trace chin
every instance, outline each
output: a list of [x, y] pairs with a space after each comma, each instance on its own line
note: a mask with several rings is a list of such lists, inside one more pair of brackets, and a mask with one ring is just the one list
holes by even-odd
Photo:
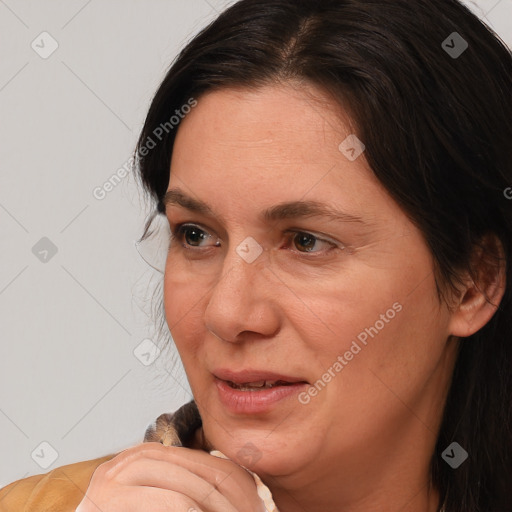
[[259, 431], [243, 429], [240, 433], [231, 431], [227, 436], [224, 430], [221, 441], [213, 444], [223, 453], [232, 460], [263, 477], [264, 475], [275, 476], [289, 474], [295, 466], [300, 467], [307, 464], [307, 460], [298, 460], [298, 454], [306, 455], [300, 447], [307, 440], [298, 440], [292, 444], [286, 436], [273, 433], [269, 435], [268, 431]]

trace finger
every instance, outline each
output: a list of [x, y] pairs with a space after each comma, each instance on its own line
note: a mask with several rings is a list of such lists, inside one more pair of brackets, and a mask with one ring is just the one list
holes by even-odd
[[[199, 476], [195, 472], [176, 464], [171, 464], [167, 461], [142, 458], [134, 461], [121, 472], [115, 479], [116, 483], [128, 486], [142, 486], [155, 487], [172, 491], [179, 492], [201, 504], [211, 506], [216, 510], [224, 510], [228, 512], [240, 512], [219, 489], [217, 485]], [[230, 479], [229, 473], [223, 478]], [[243, 505], [243, 500], [238, 502]]]
[[[132, 495], [131, 502], [136, 504], [135, 512], [217, 512], [221, 509], [212, 509], [206, 508], [198, 502], [179, 492], [171, 491], [164, 489], [160, 489], [156, 487], [132, 487], [128, 491], [133, 493]], [[122, 509], [119, 509], [119, 512], [126, 512]]]
[[[157, 510], [163, 512], [223, 512], [223, 504], [209, 504], [201, 503], [179, 492], [172, 491], [155, 487], [137, 487], [133, 489], [143, 490], [143, 495], [139, 493], [139, 497], [136, 501], [140, 504], [142, 499], [147, 507], [147, 512], [154, 512]], [[146, 511], [146, 508], [142, 509], [137, 509], [137, 512]], [[119, 512], [125, 512], [124, 510]]]
[[[257, 494], [256, 485], [252, 476], [244, 469], [232, 461], [215, 457], [203, 451], [189, 449], [181, 447], [165, 447], [158, 443], [146, 443], [135, 448], [124, 461], [120, 462], [107, 472], [122, 472], [121, 468], [128, 467], [128, 463], [132, 464], [138, 460], [149, 460], [162, 461], [183, 467], [208, 482], [229, 500], [229, 502], [239, 506], [238, 512], [252, 511], [262, 502]], [[150, 469], [144, 469], [151, 475], [155, 472]], [[166, 467], [165, 472], [170, 468]]]
[[96, 495], [93, 500], [86, 494], [83, 500], [75, 510], [77, 512], [125, 512], [217, 512], [217, 510], [209, 509], [205, 508], [194, 500], [178, 492], [170, 491], [153, 487], [125, 487], [120, 492], [110, 490], [110, 493], [99, 498]]

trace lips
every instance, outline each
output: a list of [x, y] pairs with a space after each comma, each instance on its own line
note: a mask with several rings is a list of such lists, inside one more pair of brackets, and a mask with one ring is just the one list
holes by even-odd
[[213, 372], [215, 386], [220, 403], [226, 413], [241, 417], [270, 414], [274, 411], [279, 414], [295, 404], [299, 393], [311, 386], [303, 376], [293, 376], [261, 370], [249, 369], [237, 371], [226, 369], [218, 369]]
[[270, 389], [276, 386], [282, 386], [293, 385], [293, 383], [280, 380], [276, 381], [262, 380], [261, 381], [244, 383], [238, 384], [234, 382], [230, 381], [226, 381], [232, 388], [237, 389], [243, 390], [250, 391], [254, 390], [255, 391], [263, 389]]
[[307, 380], [301, 377], [290, 376], [262, 370], [246, 369], [239, 371], [235, 371], [228, 369], [221, 368], [212, 372], [215, 377], [226, 382], [232, 387], [236, 389], [263, 389], [278, 386], [284, 386], [296, 383], [307, 383]]

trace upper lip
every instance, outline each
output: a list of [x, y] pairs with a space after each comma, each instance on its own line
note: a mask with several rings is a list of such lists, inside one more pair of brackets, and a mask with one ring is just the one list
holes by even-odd
[[294, 383], [299, 382], [307, 382], [305, 378], [285, 375], [267, 371], [266, 370], [246, 369], [235, 371], [223, 368], [220, 368], [213, 371], [214, 376], [222, 380], [232, 382], [236, 384], [241, 384], [265, 380], [266, 381], [282, 381]]

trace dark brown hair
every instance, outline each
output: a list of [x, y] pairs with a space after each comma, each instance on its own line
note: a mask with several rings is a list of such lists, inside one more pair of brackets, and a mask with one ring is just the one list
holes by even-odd
[[[176, 58], [155, 95], [137, 145], [138, 178], [159, 212], [164, 212], [162, 200], [168, 186], [172, 150], [178, 126], [170, 126], [169, 117], [203, 92], [232, 87], [256, 88], [281, 82], [298, 83], [306, 81], [325, 91], [349, 113], [357, 134], [366, 146], [365, 156], [377, 178], [422, 233], [433, 254], [439, 298], [459, 281], [462, 271], [472, 272], [471, 255], [486, 234], [496, 235], [503, 245], [506, 262], [510, 262], [512, 246], [512, 203], [503, 192], [512, 186], [512, 60], [510, 51], [488, 27], [456, 0], [241, 0], [222, 13], [217, 19], [192, 39]], [[512, 503], [512, 272], [507, 264], [505, 295], [491, 320], [475, 334], [460, 341], [458, 357], [431, 466], [432, 484], [439, 489], [447, 512], [511, 512]], [[454, 440], [470, 454], [468, 460], [455, 470], [445, 463], [440, 454]], [[449, 49], [463, 50], [463, 40], [469, 45], [459, 56]], [[498, 256], [487, 248], [489, 260]], [[151, 217], [142, 238], [147, 237]]]

